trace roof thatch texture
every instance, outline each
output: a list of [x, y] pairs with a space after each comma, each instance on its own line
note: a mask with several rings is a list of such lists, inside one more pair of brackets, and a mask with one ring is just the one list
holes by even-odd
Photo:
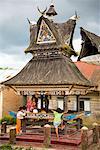
[[81, 73], [76, 66], [68, 57], [62, 56], [63, 57], [55, 58], [51, 58], [53, 57], [40, 59], [38, 57], [37, 59], [35, 58], [31, 59], [27, 64], [16, 76], [9, 80], [3, 83], [3, 84], [8, 85], [43, 85], [64, 85], [62, 84], [69, 85], [82, 85], [86, 86], [90, 85], [90, 83]]
[[100, 36], [95, 35], [95, 34], [83, 29], [81, 26], [80, 31], [82, 38], [83, 41], [81, 50], [78, 60], [83, 59], [81, 58], [89, 56], [93, 55], [100, 54]]
[[[30, 24], [30, 43], [29, 47], [25, 50], [25, 53], [31, 52], [32, 53], [37, 53], [42, 50], [46, 50], [47, 52], [47, 50], [56, 49], [62, 48], [62, 45], [66, 44], [70, 46], [73, 49], [73, 48], [72, 41], [74, 31], [76, 23], [76, 21], [71, 19], [70, 18], [67, 22], [63, 23], [55, 23], [52, 21], [51, 21], [43, 16], [41, 16], [38, 21], [37, 24], [37, 25]], [[37, 44], [37, 39], [40, 28], [41, 22], [43, 19], [45, 22], [49, 27], [53, 34], [56, 39], [56, 42], [54, 43], [49, 43], [49, 44], [47, 43]], [[75, 55], [75, 53], [74, 49], [74, 53]]]

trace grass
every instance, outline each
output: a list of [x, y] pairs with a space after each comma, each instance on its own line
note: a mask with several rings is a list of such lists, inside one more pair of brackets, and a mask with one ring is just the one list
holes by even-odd
[[[0, 150], [40, 150], [40, 147], [39, 149], [37, 148], [28, 147], [28, 148], [17, 146], [13, 146], [9, 144], [2, 144], [4, 145], [0, 146]], [[47, 150], [45, 148], [41, 148], [41, 150]]]

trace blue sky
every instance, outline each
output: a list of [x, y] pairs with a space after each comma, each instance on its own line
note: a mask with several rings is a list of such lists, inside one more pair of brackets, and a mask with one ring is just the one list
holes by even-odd
[[[0, 0], [0, 67], [11, 67], [18, 68], [23, 66], [32, 58], [31, 54], [29, 54], [25, 55], [24, 50], [28, 47], [29, 43], [29, 25], [27, 21], [27, 17], [28, 18], [33, 21], [37, 22], [37, 21], [40, 16], [40, 15], [37, 9], [37, 6], [42, 10], [46, 8], [46, 5], [48, 8], [52, 0]], [[54, 0], [54, 2], [55, 8], [58, 14], [55, 18], [56, 23], [57, 22], [63, 22], [67, 21], [70, 17], [74, 15], [75, 9], [80, 17], [81, 18], [77, 21], [77, 25], [76, 28], [73, 43], [74, 41], [74, 48], [79, 51], [81, 42], [80, 37], [80, 27], [82, 27], [85, 29], [98, 35], [100, 35], [100, 26], [99, 28], [100, 22], [100, 1], [98, 0]]]

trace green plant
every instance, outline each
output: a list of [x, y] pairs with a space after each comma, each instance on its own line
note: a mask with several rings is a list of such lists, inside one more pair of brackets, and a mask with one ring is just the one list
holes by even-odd
[[13, 150], [11, 146], [12, 145], [7, 144], [3, 144], [5, 145], [0, 146], [0, 150]]
[[89, 127], [87, 128], [92, 128], [92, 124], [95, 123], [96, 123], [100, 124], [100, 113], [92, 113], [91, 115], [86, 117], [86, 116], [82, 118], [83, 122], [83, 125]]
[[0, 121], [0, 124], [5, 121], [7, 122], [7, 125], [16, 124], [16, 118], [11, 117], [10, 115], [8, 115], [4, 116]]

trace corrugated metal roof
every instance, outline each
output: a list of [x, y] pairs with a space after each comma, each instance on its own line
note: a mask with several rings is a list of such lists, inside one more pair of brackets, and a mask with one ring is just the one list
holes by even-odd
[[86, 62], [79, 61], [74, 63], [76, 64], [76, 65], [83, 75], [89, 80], [93, 83], [99, 85], [100, 83], [100, 65], [91, 64]]
[[17, 69], [11, 69], [7, 68], [9, 69], [0, 69], [0, 83], [7, 80], [11, 78], [18, 73], [19, 70]]

